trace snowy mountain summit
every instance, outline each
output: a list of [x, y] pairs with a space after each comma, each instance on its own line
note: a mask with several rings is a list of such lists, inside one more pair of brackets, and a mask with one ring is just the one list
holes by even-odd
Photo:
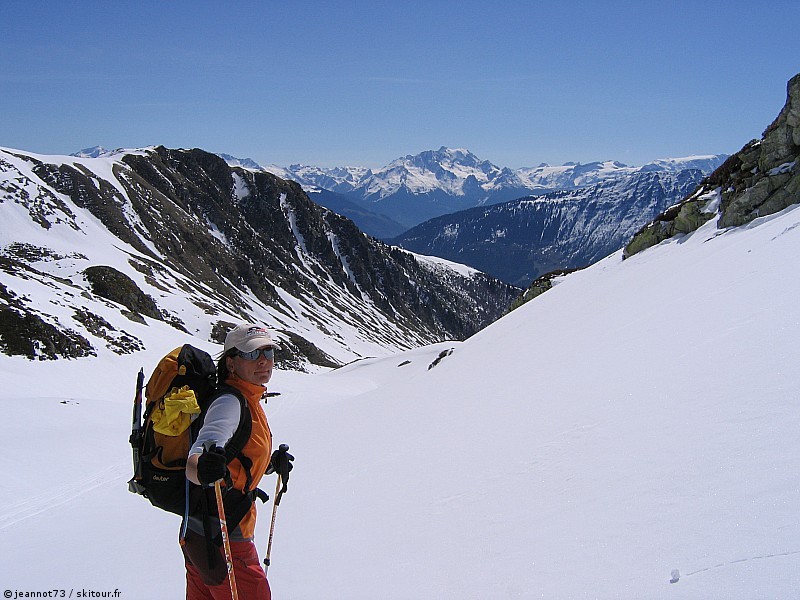
[[412, 194], [424, 194], [440, 190], [455, 196], [471, 195], [509, 185], [520, 186], [521, 182], [514, 178], [513, 172], [508, 169], [501, 169], [490, 162], [479, 158], [466, 149], [451, 149], [443, 146], [438, 150], [426, 151], [416, 155], [410, 155], [397, 159], [384, 168], [374, 172], [368, 180], [362, 182], [360, 188], [366, 200], [377, 201], [403, 190]]
[[84, 158], [94, 158], [105, 157], [113, 155], [116, 151], [111, 151], [101, 146], [95, 146], [86, 148], [72, 154], [70, 155], [75, 157]]

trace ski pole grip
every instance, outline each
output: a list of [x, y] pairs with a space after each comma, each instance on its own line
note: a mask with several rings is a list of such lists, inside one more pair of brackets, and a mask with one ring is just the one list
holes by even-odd
[[282, 452], [287, 452], [289, 449], [289, 445], [287, 444], [282, 444], [279, 446], [279, 450]]

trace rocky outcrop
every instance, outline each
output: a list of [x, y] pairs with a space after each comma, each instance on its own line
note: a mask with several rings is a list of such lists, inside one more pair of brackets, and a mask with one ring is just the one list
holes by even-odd
[[787, 82], [787, 103], [776, 119], [765, 131], [761, 140], [752, 140], [704, 180], [698, 190], [677, 205], [670, 208], [640, 230], [627, 245], [623, 256], [627, 258], [672, 236], [691, 232], [710, 219], [719, 216], [717, 227], [723, 228], [743, 225], [758, 217], [776, 213], [793, 204], [800, 202], [800, 73]]
[[512, 304], [509, 310], [511, 312], [549, 290], [554, 286], [554, 280], [560, 277], [562, 277], [581, 269], [559, 269], [543, 275], [539, 277], [531, 283], [524, 293], [517, 298]]
[[740, 163], [738, 170], [732, 172], [728, 182], [722, 193], [719, 228], [742, 225], [757, 217], [775, 213], [800, 200], [800, 74], [789, 81], [787, 103], [775, 121], [765, 132], [761, 142], [748, 145], [737, 156]]
[[92, 293], [122, 305], [134, 313], [160, 320], [161, 315], [156, 303], [152, 297], [142, 291], [131, 278], [112, 267], [106, 266], [93, 266], [84, 270], [83, 274], [90, 284]]
[[46, 316], [36, 311], [28, 310], [23, 299], [0, 283], [0, 351], [9, 356], [19, 355], [32, 360], [54, 360], [60, 358], [78, 358], [88, 356], [96, 356], [96, 352], [89, 341], [75, 331], [61, 326], [55, 318], [55, 325], [45, 320]]
[[640, 230], [626, 246], [623, 253], [623, 257], [631, 256], [645, 249], [653, 246], [676, 235], [690, 233], [715, 216], [714, 212], [709, 210], [709, 206], [714, 206], [714, 198], [702, 193], [702, 188], [685, 200], [669, 208]]

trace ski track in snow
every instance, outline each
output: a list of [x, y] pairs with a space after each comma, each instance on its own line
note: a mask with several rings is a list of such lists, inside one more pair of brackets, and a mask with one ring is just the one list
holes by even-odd
[[83, 496], [102, 486], [129, 478], [130, 462], [113, 464], [88, 476], [74, 480], [69, 484], [47, 489], [40, 494], [22, 499], [5, 507], [0, 513], [0, 531], [12, 526], [19, 522], [68, 503], [77, 501]]
[[796, 555], [800, 554], [800, 550], [784, 552], [748, 557], [720, 563], [715, 565], [698, 569], [684, 575], [680, 575], [677, 570], [673, 571], [673, 579], [670, 583], [677, 583], [682, 578], [687, 578], [691, 576], [722, 568], [751, 561], [778, 558]]

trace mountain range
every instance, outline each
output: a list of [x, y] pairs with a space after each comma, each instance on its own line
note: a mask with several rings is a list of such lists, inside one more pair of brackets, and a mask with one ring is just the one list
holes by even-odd
[[298, 185], [264, 171], [229, 166], [221, 157], [204, 151], [151, 148], [96, 153], [96, 157], [48, 156], [0, 147], [0, 216], [4, 225], [0, 233], [0, 344], [4, 353], [41, 359], [130, 353], [144, 349], [144, 328], [171, 327], [177, 338], [195, 336], [218, 342], [233, 322], [252, 320], [269, 323], [285, 341], [284, 365], [308, 370], [444, 339], [465, 339], [501, 315], [521, 290], [471, 269], [394, 248], [366, 235], [349, 220], [312, 202]]
[[555, 270], [583, 268], [623, 247], [641, 227], [667, 208], [691, 193], [704, 177], [704, 172], [696, 168], [677, 171], [638, 171], [630, 175], [606, 179], [588, 186], [528, 197], [504, 203], [457, 212], [432, 219], [409, 230], [388, 242], [420, 254], [433, 255], [469, 265], [515, 285], [526, 286], [542, 275]]
[[[386, 167], [375, 171], [359, 167], [325, 168], [297, 165], [288, 168], [268, 167], [269, 171], [300, 183], [314, 201], [355, 221], [365, 232], [418, 253], [437, 256], [468, 265], [513, 284], [524, 286], [549, 271], [584, 267], [622, 247], [638, 229], [668, 207], [683, 199], [703, 179], [724, 161], [728, 155], [705, 155], [655, 160], [637, 168], [615, 161], [568, 163], [557, 168], [546, 164], [520, 169], [500, 168], [466, 150], [442, 147], [436, 151], [428, 151], [395, 160]], [[230, 165], [252, 164], [250, 159], [225, 158]], [[409, 223], [435, 213], [444, 213], [407, 229]]]
[[[265, 168], [283, 178], [296, 181], [312, 194], [324, 190], [342, 195], [373, 213], [378, 213], [397, 222], [399, 226], [408, 229], [428, 219], [462, 210], [559, 190], [568, 190], [595, 184], [605, 180], [622, 178], [642, 172], [678, 172], [685, 169], [698, 169], [708, 174], [725, 160], [726, 155], [709, 155], [657, 160], [640, 167], [632, 167], [617, 161], [606, 161], [583, 164], [570, 162], [562, 166], [540, 165], [536, 167], [515, 169], [499, 167], [488, 161], [480, 159], [467, 149], [441, 148], [399, 158], [383, 168], [375, 170], [358, 167], [325, 168], [295, 165], [286, 168], [271, 166]], [[365, 232], [385, 238], [403, 233], [395, 228], [394, 235], [372, 231], [366, 225]]]

